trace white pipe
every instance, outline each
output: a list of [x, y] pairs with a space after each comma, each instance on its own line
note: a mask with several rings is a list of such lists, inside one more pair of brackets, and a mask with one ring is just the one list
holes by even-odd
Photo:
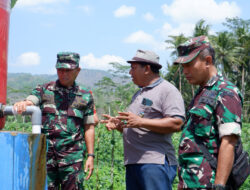
[[[42, 113], [39, 107], [33, 106], [27, 106], [26, 109], [26, 111], [21, 114], [24, 115], [32, 115], [31, 121], [32, 123], [32, 133], [35, 134], [39, 134], [41, 133], [42, 121]], [[14, 111], [14, 107], [12, 106], [5, 106], [3, 110], [3, 115], [15, 115], [16, 113], [16, 111]]]

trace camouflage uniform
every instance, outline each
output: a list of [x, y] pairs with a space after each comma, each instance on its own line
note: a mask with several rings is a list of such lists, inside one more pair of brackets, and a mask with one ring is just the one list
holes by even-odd
[[242, 98], [238, 88], [221, 76], [218, 75], [209, 80], [209, 81], [206, 85], [198, 90], [188, 109], [187, 120], [183, 128], [179, 148], [179, 188], [211, 188], [215, 180], [215, 172], [210, 166], [208, 161], [204, 157], [202, 152], [194, 139], [194, 134], [202, 138], [204, 143], [211, 154], [217, 158], [220, 142], [220, 138], [225, 135], [231, 134], [240, 135], [241, 131], [239, 127], [229, 127], [225, 125], [228, 123], [238, 123], [241, 127], [241, 116]]
[[[230, 135], [235, 135], [240, 136], [241, 132], [241, 120], [242, 115], [241, 111], [243, 102], [242, 97], [238, 88], [219, 74], [217, 74], [211, 78], [205, 85], [199, 88], [188, 108], [187, 117], [185, 124], [182, 129], [179, 148], [179, 165], [178, 169], [179, 181], [178, 189], [211, 189], [215, 181], [215, 177], [216, 171], [211, 168], [209, 163], [200, 148], [195, 138], [203, 139], [201, 140], [211, 154], [213, 156], [217, 158], [220, 144], [220, 140], [223, 136]], [[208, 39], [204, 36], [194, 38], [182, 45], [178, 47], [179, 56], [175, 63], [188, 63], [196, 57], [201, 51], [209, 46]]]
[[[70, 88], [66, 88], [60, 85], [58, 80], [55, 82], [50, 82], [41, 86], [39, 85], [32, 91], [32, 95], [27, 98], [37, 105], [39, 105], [42, 111], [42, 121], [43, 125], [42, 132], [46, 135], [48, 148], [47, 155], [47, 171], [48, 189], [55, 189], [59, 188], [59, 184], [61, 184], [62, 189], [82, 189], [84, 176], [83, 169], [83, 157], [85, 149], [84, 136], [84, 124], [93, 123], [93, 111], [94, 105], [93, 98], [90, 92], [76, 83]], [[63, 65], [59, 61], [57, 64], [57, 68], [69, 68], [73, 65], [67, 65], [67, 62]], [[64, 60], [60, 56], [61, 60]]]

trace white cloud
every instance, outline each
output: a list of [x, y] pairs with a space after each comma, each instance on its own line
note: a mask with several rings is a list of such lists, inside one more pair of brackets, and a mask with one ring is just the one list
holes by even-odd
[[35, 66], [40, 64], [40, 57], [38, 53], [34, 52], [27, 52], [22, 54], [17, 58], [16, 65], [21, 66]]
[[154, 20], [154, 16], [150, 13], [149, 12], [145, 14], [144, 13], [143, 17], [145, 20], [150, 22]]
[[131, 34], [126, 38], [124, 40], [125, 43], [137, 44], [141, 44], [150, 46], [150, 48], [156, 51], [165, 49], [165, 45], [164, 42], [158, 42], [152, 35], [148, 34], [141, 30], [136, 32], [135, 32]]
[[117, 17], [127, 17], [135, 14], [136, 10], [136, 8], [131, 6], [122, 5], [121, 7], [114, 11], [114, 16]]
[[167, 4], [162, 5], [162, 9], [164, 14], [172, 17], [173, 20], [177, 22], [192, 22], [197, 21], [201, 19], [204, 19], [209, 22], [214, 23], [218, 23], [222, 21], [227, 17], [232, 17], [239, 16], [240, 12], [240, 9], [238, 5], [234, 2], [222, 1], [217, 3], [215, 0], [174, 0], [171, 5], [167, 5]]
[[164, 24], [160, 31], [162, 35], [162, 37], [166, 39], [170, 35], [177, 35], [184, 34], [186, 36], [191, 36], [193, 32], [195, 24], [187, 23], [182, 23], [180, 24], [176, 27], [175, 28], [173, 27], [168, 23], [164, 23]]
[[155, 42], [154, 37], [152, 35], [148, 34], [141, 30], [139, 31], [138, 31], [134, 33], [133, 33], [127, 37], [124, 41], [126, 43], [133, 43], [148, 44], [154, 44]]
[[83, 68], [90, 69], [107, 70], [112, 69], [112, 67], [109, 63], [113, 62], [117, 62], [121, 64], [126, 64], [126, 61], [121, 57], [113, 55], [105, 55], [99, 58], [95, 57], [92, 53], [87, 54], [89, 55], [83, 56], [81, 57], [80, 62], [80, 66]]
[[18, 0], [16, 6], [22, 7], [26, 7], [37, 6], [48, 4], [53, 4], [58, 3], [69, 2], [69, 0]]

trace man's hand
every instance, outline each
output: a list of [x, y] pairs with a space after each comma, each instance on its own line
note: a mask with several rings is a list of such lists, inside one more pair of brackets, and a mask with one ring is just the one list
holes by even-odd
[[88, 156], [88, 157], [85, 163], [84, 172], [87, 173], [88, 171], [88, 176], [84, 179], [88, 180], [91, 176], [93, 174], [94, 166], [94, 158], [92, 156]]
[[119, 116], [115, 118], [121, 120], [121, 123], [124, 123], [124, 128], [145, 128], [149, 130], [154, 132], [163, 134], [167, 134], [180, 131], [183, 124], [183, 122], [182, 118], [178, 117], [166, 117], [158, 119], [155, 119], [143, 118], [133, 113], [129, 112], [118, 112], [119, 114]]
[[102, 120], [99, 122], [106, 124], [105, 127], [106, 125], [107, 130], [111, 131], [112, 130], [116, 129], [120, 131], [121, 131], [121, 126], [122, 124], [120, 120], [116, 118], [106, 114], [101, 115], [106, 118], [108, 119], [106, 120]]
[[34, 105], [33, 102], [26, 100], [24, 101], [16, 102], [14, 105], [14, 110], [19, 114], [21, 114], [26, 111], [26, 107], [29, 106], [33, 106]]
[[124, 121], [124, 124], [125, 122], [127, 128], [137, 128], [142, 126], [142, 122], [143, 118], [142, 118], [137, 115], [130, 112], [118, 112], [119, 114], [118, 118], [117, 116], [116, 118], [122, 121]]

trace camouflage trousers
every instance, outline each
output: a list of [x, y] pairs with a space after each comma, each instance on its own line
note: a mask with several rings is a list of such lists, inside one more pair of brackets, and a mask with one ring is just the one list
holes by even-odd
[[73, 163], [73, 164], [62, 167], [51, 167], [51, 165], [47, 165], [47, 178], [48, 190], [60, 190], [58, 189], [65, 190], [83, 190], [84, 173], [83, 170], [83, 162], [76, 162], [78, 163]]

